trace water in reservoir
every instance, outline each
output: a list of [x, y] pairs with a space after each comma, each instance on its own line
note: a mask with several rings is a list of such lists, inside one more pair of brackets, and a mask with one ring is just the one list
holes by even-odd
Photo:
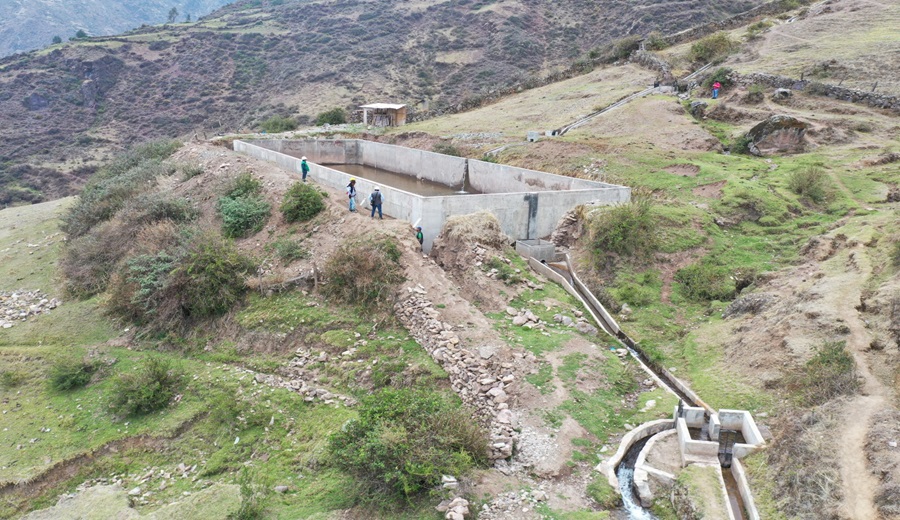
[[359, 164], [329, 164], [323, 166], [387, 186], [423, 196], [436, 196], [459, 195], [478, 193], [477, 191], [465, 191], [432, 181], [426, 180], [420, 180], [413, 176], [402, 174], [388, 170]]

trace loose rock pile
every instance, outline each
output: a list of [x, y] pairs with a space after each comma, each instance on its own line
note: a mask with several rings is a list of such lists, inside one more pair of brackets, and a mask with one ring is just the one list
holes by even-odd
[[514, 518], [520, 518], [536, 508], [538, 503], [547, 501], [548, 497], [547, 493], [542, 489], [545, 485], [541, 484], [538, 489], [530, 492], [526, 490], [514, 491], [499, 494], [489, 503], [483, 505], [479, 515], [479, 520], [496, 520]]
[[12, 327], [17, 322], [27, 321], [30, 317], [46, 313], [54, 309], [62, 303], [56, 298], [49, 298], [40, 291], [29, 291], [21, 290], [10, 292], [0, 291], [0, 328], [7, 329]]
[[314, 386], [315, 380], [303, 369], [310, 363], [323, 363], [330, 360], [326, 352], [315, 354], [301, 347], [297, 349], [295, 356], [288, 364], [285, 377], [275, 375], [252, 372], [257, 383], [276, 388], [284, 388], [305, 396], [304, 401], [309, 402], [320, 401], [324, 404], [328, 405], [343, 404], [347, 406], [355, 406], [358, 402], [351, 397], [341, 395], [333, 393], [327, 389]]
[[[507, 307], [506, 312], [511, 318], [513, 325], [523, 327], [529, 329], [537, 329], [543, 331], [546, 329], [546, 324], [536, 315], [531, 310], [527, 309], [518, 310], [511, 307]], [[598, 329], [589, 323], [587, 319], [581, 311], [573, 311], [575, 318], [560, 314], [554, 315], [553, 320], [558, 323], [566, 327], [574, 328], [584, 334], [595, 335], [598, 333]]]
[[464, 518], [470, 514], [469, 505], [468, 501], [460, 497], [456, 497], [451, 500], [442, 501], [435, 509], [439, 512], [446, 513], [444, 518], [447, 520], [464, 520]]
[[507, 389], [514, 383], [513, 364], [498, 360], [495, 347], [483, 346], [474, 352], [462, 347], [452, 325], [441, 321], [440, 315], [431, 302], [417, 292], [412, 291], [412, 295], [396, 305], [397, 316], [418, 342], [448, 374], [453, 389], [467, 405], [475, 409], [477, 419], [490, 428], [490, 458], [495, 460], [509, 458], [517, 441], [516, 419], [508, 404], [509, 396]]

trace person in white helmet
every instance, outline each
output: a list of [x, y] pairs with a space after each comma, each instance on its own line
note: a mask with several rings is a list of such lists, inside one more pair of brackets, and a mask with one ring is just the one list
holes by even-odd
[[305, 182], [308, 174], [310, 170], [310, 168], [307, 162], [307, 158], [308, 157], [304, 156], [301, 159], [301, 163], [302, 181]]

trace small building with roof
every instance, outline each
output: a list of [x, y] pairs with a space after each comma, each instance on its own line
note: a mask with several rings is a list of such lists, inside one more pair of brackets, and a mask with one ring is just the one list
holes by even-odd
[[403, 104], [377, 103], [373, 103], [359, 106], [363, 113], [363, 124], [371, 124], [377, 127], [400, 126], [405, 125], [407, 114], [407, 106]]

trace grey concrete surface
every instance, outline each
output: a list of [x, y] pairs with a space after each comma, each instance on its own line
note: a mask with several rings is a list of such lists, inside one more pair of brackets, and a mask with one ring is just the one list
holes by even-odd
[[[349, 183], [350, 175], [327, 167], [321, 163], [363, 164], [412, 175], [451, 186], [462, 186], [468, 173], [469, 182], [476, 178], [481, 194], [427, 197], [379, 184], [384, 197], [383, 211], [385, 215], [408, 221], [412, 225], [422, 225], [424, 237], [423, 248], [428, 253], [448, 216], [470, 214], [486, 208], [497, 217], [503, 231], [512, 241], [520, 239], [537, 239], [551, 235], [562, 216], [574, 206], [591, 202], [612, 205], [630, 200], [630, 188], [570, 178], [546, 173], [361, 140], [271, 140], [234, 141], [235, 151], [272, 162], [293, 172], [299, 172], [299, 156], [306, 155], [310, 164], [311, 180], [341, 190]], [[363, 178], [356, 178], [360, 204], [365, 203], [375, 184]]]

